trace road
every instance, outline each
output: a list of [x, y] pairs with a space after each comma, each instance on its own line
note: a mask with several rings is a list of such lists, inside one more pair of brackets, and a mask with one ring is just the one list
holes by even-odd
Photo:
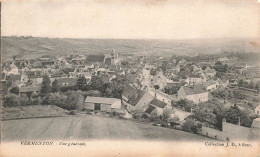
[[76, 139], [80, 140], [87, 139], [120, 139], [143, 140], [159, 140], [182, 141], [209, 141], [210, 139], [202, 136], [181, 131], [172, 129], [153, 126], [138, 123], [127, 120], [104, 117], [84, 114], [84, 115], [71, 116], [51, 118], [40, 118], [28, 119], [12, 120], [2, 121], [2, 141], [28, 140], [53, 139], [57, 140], [60, 139], [67, 140], [71, 139], [75, 140]]

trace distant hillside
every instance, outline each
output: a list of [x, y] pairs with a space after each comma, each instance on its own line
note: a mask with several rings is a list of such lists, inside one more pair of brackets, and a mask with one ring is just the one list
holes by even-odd
[[33, 58], [38, 57], [44, 55], [52, 55], [83, 54], [102, 54], [111, 52], [112, 49], [116, 49], [120, 53], [133, 53], [141, 55], [173, 55], [171, 54], [179, 55], [183, 54], [189, 55], [199, 53], [219, 53], [225, 51], [255, 52], [259, 52], [260, 43], [255, 39], [236, 39], [238, 38], [230, 39], [200, 39], [178, 40], [138, 40], [116, 39], [71, 39], [49, 38], [27, 37], [2, 37], [2, 54], [3, 60], [7, 60], [11, 59], [13, 55], [18, 55], [23, 58]]

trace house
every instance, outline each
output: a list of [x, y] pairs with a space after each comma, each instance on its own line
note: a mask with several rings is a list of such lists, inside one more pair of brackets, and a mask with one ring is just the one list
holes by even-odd
[[18, 67], [13, 63], [11, 64], [10, 65], [10, 70], [8, 71], [8, 75], [14, 74], [15, 75], [19, 74], [18, 69]]
[[190, 76], [192, 77], [188, 77], [185, 81], [186, 84], [189, 85], [194, 85], [201, 84], [207, 81], [205, 80], [207, 79], [202, 78], [204, 77], [198, 76]]
[[202, 70], [203, 69], [195, 65], [192, 65], [192, 70], [193, 72], [197, 72]]
[[185, 99], [192, 101], [196, 104], [200, 103], [201, 102], [207, 102], [209, 99], [209, 93], [201, 83], [200, 85], [190, 86], [182, 86], [178, 91], [178, 100]]
[[36, 85], [31, 85], [27, 86], [21, 86], [19, 89], [19, 95], [23, 94], [32, 93], [39, 94], [41, 87], [42, 86]]
[[258, 115], [260, 115], [260, 105], [256, 107], [254, 113]]
[[223, 78], [224, 79], [219, 79], [219, 77], [216, 81], [218, 82], [219, 86], [223, 86], [225, 89], [229, 84], [229, 79]]
[[218, 61], [223, 62], [229, 61], [230, 60], [226, 57], [221, 57], [223, 58], [219, 58]]
[[238, 85], [238, 80], [236, 79], [230, 79], [229, 81], [229, 85], [233, 87]]
[[207, 91], [212, 91], [216, 90], [219, 84], [218, 83], [218, 82], [211, 80], [209, 81], [208, 81], [204, 83], [203, 84], [203, 85]]
[[61, 78], [56, 80], [58, 80], [58, 83], [60, 87], [75, 86], [77, 82], [77, 78]]
[[163, 115], [164, 111], [168, 110], [166, 109], [171, 109], [172, 107], [164, 102], [157, 99], [153, 99], [150, 103], [150, 105], [146, 110], [145, 112], [149, 114], [154, 114], [152, 113], [156, 114], [157, 117], [161, 117]]
[[123, 92], [122, 95], [122, 101], [123, 103], [126, 107], [128, 111], [133, 112], [144, 112], [146, 110], [150, 103], [154, 98], [154, 96], [153, 96], [146, 91], [141, 91], [143, 90], [136, 89], [133, 87], [129, 85], [128, 86]]
[[21, 76], [21, 80], [20, 81], [24, 83], [28, 82], [29, 81], [33, 82], [35, 84], [41, 84], [43, 79], [42, 74], [42, 72], [40, 71], [25, 71], [27, 72], [23, 72]]
[[215, 77], [216, 73], [216, 70], [214, 69], [209, 68], [211, 67], [207, 67], [204, 71], [206, 76], [210, 78], [211, 78]]
[[177, 100], [176, 99], [174, 95], [169, 95], [165, 93], [164, 93], [161, 91], [156, 91], [155, 94], [156, 99], [157, 99], [164, 102], [169, 105], [171, 105], [171, 101], [173, 100]]
[[152, 81], [153, 85], [158, 85], [160, 90], [165, 88], [167, 85], [167, 83], [168, 79], [164, 76], [162, 72], [159, 72], [154, 76]]
[[89, 96], [85, 99], [84, 104], [85, 108], [90, 110], [99, 111], [104, 111], [109, 112], [113, 110], [114, 109], [121, 109], [121, 101], [120, 99], [112, 98], [97, 97], [93, 97]]
[[19, 74], [12, 74], [8, 76], [6, 76], [6, 81], [7, 85], [10, 85], [14, 83], [14, 82], [19, 80], [20, 82], [21, 78], [21, 75]]

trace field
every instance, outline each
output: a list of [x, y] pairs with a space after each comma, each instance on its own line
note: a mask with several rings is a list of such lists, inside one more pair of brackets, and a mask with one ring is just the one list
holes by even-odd
[[82, 114], [75, 116], [70, 116], [51, 118], [38, 118], [28, 119], [12, 120], [2, 121], [2, 141], [29, 140], [61, 139], [66, 140], [72, 139], [73, 140], [96, 139], [106, 139], [110, 140], [117, 139], [123, 140], [127, 139], [136, 140], [159, 140], [182, 141], [210, 141], [211, 139], [202, 136], [181, 131], [172, 129], [153, 126], [133, 122], [121, 119], [116, 119], [104, 117]]
[[221, 49], [228, 50], [235, 50], [239, 49], [244, 50], [248, 52], [260, 52], [256, 45], [252, 45], [252, 41], [253, 43], [257, 42], [257, 39], [239, 38], [207, 39], [200, 39], [178, 40], [144, 40], [110, 39], [70, 39], [29, 37], [2, 37], [2, 52], [3, 60], [10, 60], [13, 56], [17, 55], [23, 58], [30, 59], [44, 55], [53, 55], [88, 54], [99, 54], [110, 53], [112, 49], [116, 49], [119, 53], [124, 54], [131, 53], [141, 55], [163, 55], [170, 56], [174, 54], [177, 55], [194, 55], [197, 53], [207, 54], [214, 53], [220, 53]]

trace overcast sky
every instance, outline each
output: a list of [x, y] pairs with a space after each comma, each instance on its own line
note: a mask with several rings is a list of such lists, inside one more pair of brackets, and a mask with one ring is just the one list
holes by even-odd
[[197, 38], [212, 38], [235, 37], [258, 37], [260, 33], [260, 19], [259, 4], [254, 0], [250, 1], [230, 0], [227, 3], [222, 0], [208, 1], [197, 0], [189, 1], [165, 1], [167, 0], [153, 1], [145, 0], [141, 3], [136, 1], [123, 1], [107, 0], [82, 2], [73, 0], [69, 2], [61, 1], [56, 2], [50, 1], [34, 1], [4, 1], [2, 4], [2, 35], [7, 36], [14, 35], [50, 37], [88, 38], [133, 38], [174, 39]]

